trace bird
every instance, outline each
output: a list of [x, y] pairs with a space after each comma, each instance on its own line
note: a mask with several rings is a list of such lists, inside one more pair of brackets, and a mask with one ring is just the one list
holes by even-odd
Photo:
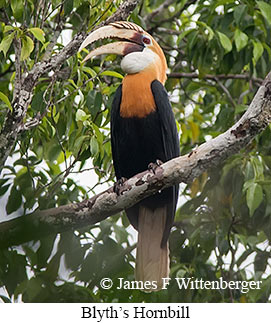
[[[123, 179], [131, 177], [150, 168], [155, 172], [155, 166], [165, 162], [180, 155], [180, 145], [176, 123], [168, 95], [164, 86], [166, 80], [167, 62], [163, 51], [155, 39], [141, 27], [133, 22], [125, 21], [116, 21], [95, 30], [86, 37], [78, 51], [99, 40], [105, 39], [119, 40], [105, 44], [90, 51], [83, 61], [84, 62], [93, 57], [104, 54], [114, 54], [122, 56], [120, 65], [125, 75], [114, 96], [111, 112], [110, 131], [113, 162], [117, 183]], [[131, 224], [138, 232], [138, 236], [135, 267], [135, 280], [141, 282], [140, 289], [146, 292], [158, 291], [163, 289], [169, 276], [170, 269], [169, 246], [168, 240], [175, 216], [179, 186], [175, 185], [144, 199], [133, 206], [125, 210]]]

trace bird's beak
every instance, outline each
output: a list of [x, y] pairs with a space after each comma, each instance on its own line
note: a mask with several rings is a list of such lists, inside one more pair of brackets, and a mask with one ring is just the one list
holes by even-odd
[[124, 56], [132, 52], [138, 51], [142, 51], [144, 48], [142, 41], [143, 30], [137, 26], [138, 30], [127, 29], [126, 24], [127, 26], [131, 23], [114, 23], [102, 27], [96, 30], [86, 37], [79, 49], [80, 51], [87, 46], [92, 43], [99, 40], [106, 39], [118, 39], [122, 41], [110, 43], [97, 48], [93, 50], [84, 58], [83, 63], [92, 57], [104, 54], [115, 54]]

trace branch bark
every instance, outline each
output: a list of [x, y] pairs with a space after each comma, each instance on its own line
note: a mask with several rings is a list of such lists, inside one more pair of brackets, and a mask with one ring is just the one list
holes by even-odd
[[[16, 72], [16, 79], [18, 82], [12, 105], [13, 107], [13, 111], [8, 113], [3, 127], [0, 133], [0, 172], [13, 148], [21, 131], [24, 130], [24, 118], [33, 96], [33, 92], [39, 78], [44, 74], [49, 72], [58, 70], [67, 59], [73, 55], [76, 54], [80, 46], [86, 35], [84, 32], [77, 34], [69, 44], [61, 50], [58, 54], [53, 56], [48, 59], [41, 62], [37, 62], [29, 72], [21, 77], [20, 73], [20, 67], [18, 62], [15, 62]], [[126, 20], [129, 15], [136, 7], [140, 0], [124, 0], [114, 14], [105, 21], [105, 23], [100, 24], [100, 25], [119, 20]], [[19, 57], [18, 53], [15, 57]]]
[[224, 133], [213, 139], [201, 145], [189, 154], [171, 160], [157, 168], [155, 174], [149, 171], [146, 171], [133, 177], [124, 183], [119, 196], [114, 192], [112, 187], [105, 191], [89, 199], [79, 203], [67, 205], [52, 209], [37, 211], [30, 215], [24, 216], [13, 220], [0, 223], [0, 248], [21, 244], [23, 242], [41, 238], [41, 236], [50, 232], [60, 232], [71, 229], [77, 229], [81, 227], [94, 224], [131, 206], [148, 196], [157, 192], [165, 188], [181, 182], [188, 183], [192, 181], [201, 174], [208, 169], [216, 167], [221, 164], [224, 160], [246, 146], [256, 135], [263, 131], [271, 121], [271, 72], [270, 72], [257, 92], [247, 111], [238, 122]]

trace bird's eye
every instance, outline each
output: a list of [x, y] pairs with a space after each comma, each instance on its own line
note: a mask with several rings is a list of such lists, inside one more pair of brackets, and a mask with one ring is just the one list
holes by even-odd
[[151, 44], [151, 39], [148, 37], [144, 36], [143, 39], [143, 43], [147, 45]]

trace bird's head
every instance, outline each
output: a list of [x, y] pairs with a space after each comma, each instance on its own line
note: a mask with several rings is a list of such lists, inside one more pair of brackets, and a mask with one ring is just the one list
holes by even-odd
[[91, 33], [84, 41], [80, 47], [79, 51], [94, 42], [103, 39], [116, 39], [120, 41], [107, 44], [94, 49], [87, 55], [83, 61], [85, 61], [95, 56], [106, 54], [115, 54], [123, 56], [121, 63], [121, 67], [124, 72], [128, 74], [136, 74], [150, 69], [154, 72], [157, 79], [162, 83], [164, 83], [166, 79], [166, 75], [167, 63], [163, 52], [161, 48], [151, 35], [146, 32], [139, 26], [134, 23], [123, 21], [119, 21], [100, 28]]

